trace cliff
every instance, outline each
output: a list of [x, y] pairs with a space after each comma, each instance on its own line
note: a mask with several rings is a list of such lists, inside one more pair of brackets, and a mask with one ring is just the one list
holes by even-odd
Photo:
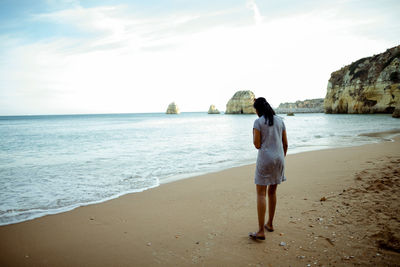
[[215, 105], [210, 105], [210, 107], [208, 111], [208, 114], [220, 114], [219, 110], [217, 109], [216, 109]]
[[380, 54], [360, 59], [341, 69], [332, 73], [328, 83], [326, 96], [324, 102], [325, 113], [393, 113], [395, 107], [400, 104], [400, 46], [396, 46]]
[[324, 100], [323, 98], [320, 98], [316, 99], [309, 99], [302, 101], [297, 101], [293, 103], [285, 102], [287, 103], [281, 103], [277, 109], [275, 109], [276, 113], [288, 113], [292, 112], [297, 113], [323, 113], [324, 111]]
[[178, 106], [174, 103], [176, 102], [171, 102], [173, 103], [170, 103], [167, 109], [166, 114], [178, 114], [180, 113], [179, 110]]
[[393, 118], [400, 118], [400, 105], [396, 107], [392, 115]]
[[255, 114], [255, 110], [253, 107], [255, 96], [253, 92], [246, 90], [248, 91], [240, 91], [236, 92], [233, 96], [228, 102], [226, 106], [226, 109], [225, 114]]

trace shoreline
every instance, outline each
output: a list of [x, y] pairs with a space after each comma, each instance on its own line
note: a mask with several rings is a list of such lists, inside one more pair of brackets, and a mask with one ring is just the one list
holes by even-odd
[[[44, 214], [40, 215], [33, 215], [31, 218], [14, 222], [4, 224], [0, 224], [0, 227], [10, 225], [21, 223], [29, 221], [48, 216], [55, 215], [63, 213], [72, 211], [81, 207], [84, 207], [92, 205], [101, 204], [112, 200], [117, 199], [126, 195], [135, 194], [141, 193], [161, 186], [165, 184], [173, 183], [178, 181], [195, 178], [200, 176], [212, 174], [228, 170], [234, 168], [244, 167], [248, 167], [254, 165], [255, 163], [246, 162], [242, 164], [222, 168], [209, 171], [176, 175], [166, 178], [159, 182], [158, 184], [148, 188], [140, 189], [136, 189], [128, 192], [124, 192], [107, 198], [86, 203], [80, 203], [67, 207], [63, 207], [56, 209], [50, 210]], [[357, 144], [352, 146], [334, 147], [326, 147], [322, 146], [315, 149], [315, 147], [311, 148], [299, 149], [295, 152], [288, 151], [288, 155], [293, 155], [310, 152], [336, 149], [356, 147], [371, 144], [377, 144], [383, 142], [394, 142], [394, 138], [400, 135], [400, 129], [394, 129], [389, 131], [377, 132], [371, 132], [358, 134], [357, 136], [362, 136], [376, 138], [376, 142], [372, 142], [365, 144]]]
[[400, 191], [395, 191], [400, 183], [390, 185], [385, 184], [400, 178], [396, 172], [400, 159], [400, 138], [396, 137], [394, 142], [383, 142], [352, 147], [313, 151], [287, 155], [286, 172], [288, 180], [278, 187], [278, 203], [275, 221], [275, 232], [268, 233], [266, 242], [255, 242], [248, 239], [247, 233], [256, 230], [257, 224], [254, 179], [254, 164], [246, 165], [165, 184], [137, 194], [129, 194], [103, 203], [80, 207], [70, 211], [19, 223], [0, 227], [0, 266], [120, 266], [144, 265], [157, 266], [215, 265], [265, 266], [290, 265], [294, 266], [311, 264], [322, 265], [394, 265], [400, 261], [399, 254], [390, 250], [397, 247], [389, 242], [391, 238], [396, 240], [400, 214], [384, 208], [399, 204]]

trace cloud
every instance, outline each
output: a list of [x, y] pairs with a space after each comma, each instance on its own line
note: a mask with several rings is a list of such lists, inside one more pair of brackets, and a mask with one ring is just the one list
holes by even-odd
[[52, 8], [56, 8], [58, 9], [62, 8], [64, 9], [70, 7], [76, 7], [81, 5], [79, 0], [45, 0], [46, 3], [48, 7]]
[[84, 8], [78, 5], [72, 8], [53, 12], [35, 15], [32, 17], [33, 21], [41, 21], [43, 22], [59, 24], [69, 28], [75, 29], [75, 34], [68, 37], [72, 39], [80, 39], [86, 42], [89, 42], [91, 47], [93, 49], [97, 46], [102, 46], [111, 44], [115, 42], [119, 42], [124, 40], [124, 35], [126, 32], [126, 28], [130, 26], [130, 23], [136, 23], [136, 21], [125, 20], [119, 17], [122, 7], [106, 7]]
[[[164, 112], [169, 102], [176, 101], [183, 111], [207, 110], [210, 104], [214, 104], [223, 111], [226, 103], [236, 90], [245, 89], [253, 90], [257, 96], [265, 96], [274, 107], [283, 102], [324, 96], [329, 73], [359, 58], [381, 52], [393, 45], [392, 41], [372, 39], [361, 34], [360, 30], [373, 24], [373, 20], [355, 19], [340, 16], [339, 10], [333, 8], [287, 15], [274, 20], [263, 20], [254, 1], [250, 1], [256, 23], [243, 23], [239, 25], [221, 19], [222, 23], [208, 23], [210, 19], [225, 18], [226, 12], [169, 14], [155, 17], [132, 15], [124, 6], [84, 8], [80, 6], [45, 14], [36, 15], [34, 19], [51, 23], [59, 23], [76, 29], [82, 34], [53, 38], [44, 38], [31, 42], [21, 41], [0, 36], [0, 47], [4, 55], [0, 62], [0, 113], [30, 114], [35, 113], [91, 113], [114, 112]], [[249, 12], [243, 8], [243, 17]]]
[[[163, 103], [169, 96], [181, 94], [176, 90], [181, 90], [183, 80], [188, 84], [186, 77], [191, 76], [188, 67], [194, 62], [188, 62], [176, 52], [176, 45], [184, 45], [190, 39], [191, 31], [180, 34], [172, 32], [177, 28], [198, 19], [199, 15], [170, 16], [161, 18], [147, 19], [127, 17], [120, 7], [105, 7], [89, 8], [75, 7], [75, 8], [34, 16], [35, 20], [64, 24], [77, 28], [82, 31], [94, 33], [93, 37], [71, 36], [67, 38], [49, 38], [27, 43], [23, 39], [20, 43], [15, 39], [1, 43], [5, 51], [9, 51], [0, 66], [0, 86], [3, 103], [1, 113], [7, 110], [19, 110], [19, 113], [32, 113], [28, 110], [39, 110], [48, 114], [52, 110], [57, 113], [154, 111], [143, 105], [137, 106], [131, 102], [148, 97], [148, 92], [157, 91], [156, 96], [159, 100], [158, 111], [163, 108]], [[169, 88], [173, 86], [180, 89]]]
[[254, 21], [257, 25], [262, 23], [263, 21], [263, 16], [261, 16], [259, 9], [255, 2], [255, 0], [248, 0], [247, 3], [247, 8], [251, 9], [254, 13]]
[[[206, 26], [199, 26], [208, 19], [214, 17], [222, 15], [227, 12], [202, 13], [178, 15], [174, 14], [157, 17], [141, 17], [138, 15], [133, 15], [126, 12], [127, 7], [123, 5], [116, 6], [104, 6], [89, 8], [84, 8], [80, 6], [48, 13], [38, 14], [32, 17], [33, 21], [39, 21], [64, 25], [67, 27], [75, 29], [76, 34], [68, 37], [72, 40], [82, 40], [86, 44], [77, 46], [75, 52], [84, 51], [82, 52], [107, 49], [113, 49], [124, 46], [131, 51], [148, 50], [155, 50], [159, 48], [163, 50], [168, 47], [172, 47], [177, 44], [186, 36], [200, 30]], [[68, 49], [71, 49], [70, 42]]]

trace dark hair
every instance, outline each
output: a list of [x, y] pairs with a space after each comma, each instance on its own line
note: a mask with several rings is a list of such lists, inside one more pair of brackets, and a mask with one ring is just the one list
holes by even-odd
[[272, 126], [274, 122], [273, 117], [275, 114], [274, 110], [272, 108], [265, 98], [261, 97], [255, 99], [253, 107], [257, 110], [257, 111], [260, 116], [264, 116], [265, 120], [265, 124], [268, 120], [268, 125], [271, 126]]

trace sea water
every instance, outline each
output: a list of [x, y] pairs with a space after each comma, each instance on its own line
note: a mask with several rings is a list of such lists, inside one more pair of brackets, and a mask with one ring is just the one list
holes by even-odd
[[[255, 163], [257, 152], [252, 143], [252, 127], [257, 115], [209, 115], [205, 113], [183, 113], [178, 115], [154, 114], [61, 115], [47, 116], [22, 116], [0, 117], [0, 225], [10, 224], [65, 211], [81, 206], [104, 201], [129, 193], [142, 191], [157, 186], [162, 183], [237, 166]], [[335, 147], [353, 146], [382, 141], [381, 139], [359, 135], [365, 133], [400, 129], [400, 119], [394, 119], [389, 115], [338, 115], [316, 114], [298, 114], [292, 117], [282, 116], [286, 125], [289, 144], [289, 154], [305, 151]]]

